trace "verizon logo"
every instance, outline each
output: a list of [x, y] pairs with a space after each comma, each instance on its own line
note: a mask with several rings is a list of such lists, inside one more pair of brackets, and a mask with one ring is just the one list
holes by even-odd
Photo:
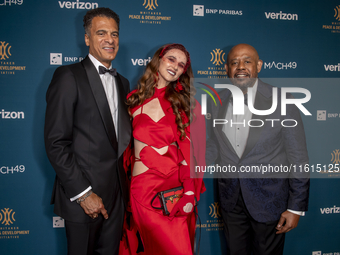
[[73, 9], [93, 9], [98, 8], [98, 3], [85, 2], [81, 2], [78, 0], [76, 2], [62, 1], [64, 2], [58, 1], [60, 8]]
[[151, 61], [151, 57], [147, 58], [149, 59], [131, 59], [133, 65], [136, 66], [136, 65], [141, 66], [145, 66]]
[[340, 63], [337, 64], [339, 65], [324, 65], [325, 71], [340, 71]]
[[327, 214], [340, 213], [340, 207], [336, 207], [334, 204], [334, 207], [324, 208], [320, 208], [321, 215], [322, 214]]
[[265, 12], [265, 17], [268, 19], [285, 20], [298, 20], [298, 14], [284, 13], [281, 11], [279, 13], [269, 12]]

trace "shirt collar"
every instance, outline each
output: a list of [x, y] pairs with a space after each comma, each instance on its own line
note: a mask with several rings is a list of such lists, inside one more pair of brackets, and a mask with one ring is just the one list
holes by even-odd
[[[103, 66], [105, 67], [101, 62], [97, 60], [94, 56], [89, 53], [88, 55], [90, 59], [94, 65], [98, 73], [99, 73], [99, 66]], [[112, 63], [109, 68], [107, 69], [111, 69], [112, 67]]]

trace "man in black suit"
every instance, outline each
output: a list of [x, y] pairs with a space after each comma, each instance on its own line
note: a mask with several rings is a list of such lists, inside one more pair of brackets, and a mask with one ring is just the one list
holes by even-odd
[[[245, 44], [235, 45], [230, 51], [225, 66], [227, 74], [233, 84], [239, 88], [248, 99], [248, 103], [242, 101], [240, 106], [245, 108], [244, 115], [234, 115], [232, 111], [239, 106], [235, 94], [233, 100], [230, 90], [223, 90], [219, 94], [224, 105], [212, 105], [212, 119], [224, 120], [223, 125], [216, 125], [207, 143], [207, 151], [206, 155], [207, 165], [219, 157], [218, 165], [233, 168], [235, 172], [223, 174], [223, 178], [218, 179], [219, 192], [225, 233], [229, 255], [278, 255], [283, 253], [285, 233], [296, 227], [300, 217], [308, 209], [309, 183], [308, 174], [293, 171], [295, 165], [299, 171], [299, 166], [303, 166], [308, 163], [308, 158], [304, 130], [299, 110], [295, 105], [289, 104], [286, 108], [286, 115], [281, 114], [281, 90], [277, 87], [277, 107], [275, 111], [266, 115], [254, 114], [249, 110], [253, 105], [256, 110], [262, 111], [271, 109], [274, 95], [272, 86], [258, 79], [258, 74], [261, 70], [262, 63], [256, 50], [252, 46]], [[262, 171], [258, 173], [249, 171], [259, 169], [264, 171], [266, 166], [267, 172]], [[286, 119], [295, 120], [297, 124], [287, 121]], [[277, 171], [268, 172], [269, 167]], [[286, 171], [291, 166], [292, 172]]]
[[131, 125], [125, 102], [126, 96], [129, 91], [129, 81], [111, 68], [111, 61], [115, 59], [119, 46], [119, 18], [117, 14], [108, 8], [98, 8], [87, 12], [84, 18], [85, 42], [89, 49], [89, 55], [80, 63], [57, 68], [54, 74], [46, 95], [47, 105], [45, 123], [45, 146], [48, 157], [56, 173], [56, 177], [53, 190], [52, 201], [54, 205], [54, 212], [65, 219], [66, 234], [68, 242], [68, 254], [74, 255], [91, 254], [118, 254], [119, 244], [122, 233], [124, 212], [128, 196], [126, 177], [123, 167], [123, 153], [130, 141], [131, 135]]

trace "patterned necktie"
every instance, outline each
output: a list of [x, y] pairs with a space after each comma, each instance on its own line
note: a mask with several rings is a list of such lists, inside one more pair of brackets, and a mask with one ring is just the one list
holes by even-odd
[[117, 76], [117, 73], [115, 68], [109, 69], [108, 69], [103, 66], [99, 66], [99, 74], [105, 74], [107, 72], [113, 76]]

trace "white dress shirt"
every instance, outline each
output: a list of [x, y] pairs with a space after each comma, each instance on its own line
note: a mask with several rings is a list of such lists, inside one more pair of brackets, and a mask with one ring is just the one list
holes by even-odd
[[[118, 98], [116, 85], [116, 81], [115, 77], [108, 73], [104, 73], [106, 74], [100, 74], [100, 76], [106, 95], [110, 109], [115, 128], [116, 136], [117, 138], [118, 130]], [[95, 58], [90, 54], [89, 55], [90, 59], [94, 65], [98, 73], [99, 73], [99, 66], [105, 66], [101, 63]], [[108, 69], [112, 69], [112, 65], [108, 68]]]
[[[225, 119], [229, 122], [223, 126], [222, 130], [226, 135], [228, 139], [233, 147], [239, 158], [241, 158], [246, 146], [249, 133], [249, 128], [248, 121], [252, 118], [252, 114], [249, 109], [247, 105], [244, 105], [244, 115], [233, 115], [233, 104], [231, 99], [228, 104], [228, 107]], [[258, 84], [257, 79], [253, 87], [252, 103], [254, 102]], [[248, 96], [246, 93], [245, 97]]]

